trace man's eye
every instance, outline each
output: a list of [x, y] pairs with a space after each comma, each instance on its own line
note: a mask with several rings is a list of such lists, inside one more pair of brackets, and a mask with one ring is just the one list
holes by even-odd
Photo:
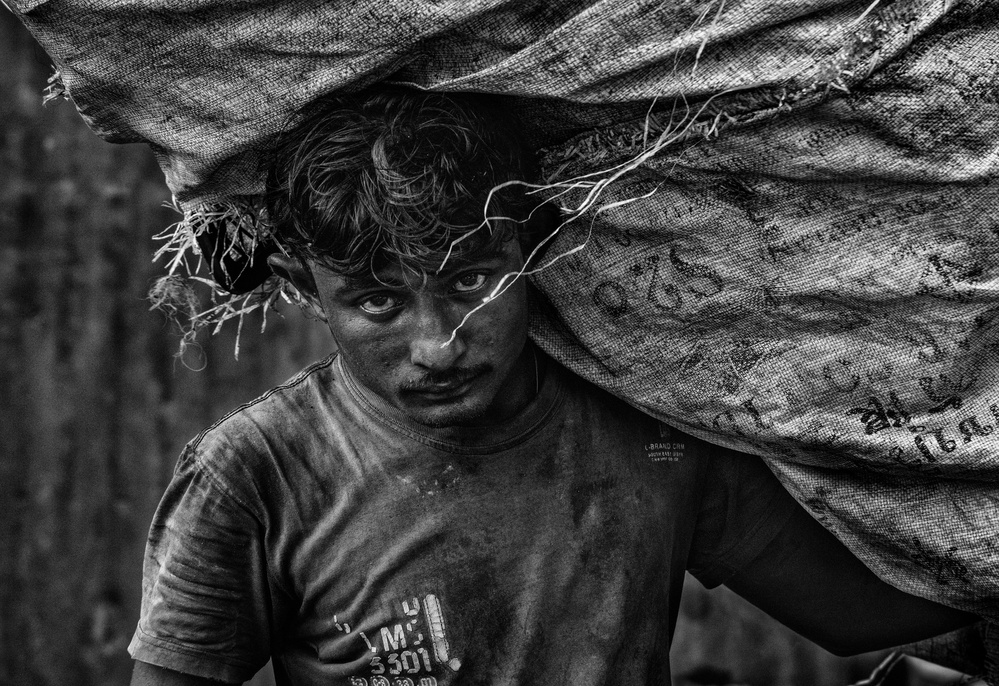
[[469, 273], [458, 278], [453, 285], [454, 292], [471, 292], [479, 289], [484, 286], [487, 280], [487, 275], [482, 273]]
[[392, 296], [380, 294], [368, 297], [358, 305], [361, 309], [370, 314], [383, 314], [395, 308], [399, 305], [399, 301]]

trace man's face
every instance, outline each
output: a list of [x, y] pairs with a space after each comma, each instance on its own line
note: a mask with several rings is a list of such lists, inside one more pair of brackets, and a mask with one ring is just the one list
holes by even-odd
[[524, 262], [517, 240], [507, 240], [495, 253], [448, 262], [444, 270], [423, 281], [397, 267], [381, 270], [368, 282], [356, 283], [320, 265], [311, 264], [316, 289], [344, 363], [360, 383], [417, 422], [430, 426], [485, 425], [504, 421], [523, 407], [532, 397], [536, 382], [534, 363], [526, 348], [527, 296], [523, 277], [462, 322], [463, 318], [491, 294], [504, 275], [519, 270]]

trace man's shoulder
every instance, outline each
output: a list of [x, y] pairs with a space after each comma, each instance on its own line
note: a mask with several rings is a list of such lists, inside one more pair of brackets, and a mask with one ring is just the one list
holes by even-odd
[[296, 421], [330, 408], [330, 401], [336, 402], [338, 378], [334, 354], [310, 365], [285, 382], [270, 389], [258, 397], [231, 410], [212, 425], [201, 432], [195, 440], [197, 442], [239, 432], [252, 426], [258, 431], [277, 433], [296, 430]]
[[649, 439], [646, 447], [654, 461], [681, 463], [698, 467], [690, 473], [702, 479], [706, 470], [732, 470], [744, 459], [759, 461], [757, 457], [740, 450], [738, 445], [706, 427], [693, 424], [685, 418], [666, 413], [644, 409], [628, 402], [616, 394], [614, 387], [604, 388], [553, 360], [549, 360], [550, 368], [556, 368], [573, 412], [585, 416], [591, 423], [604, 430], [617, 427], [636, 437], [643, 436]]
[[335, 424], [343, 401], [334, 354], [307, 367], [287, 381], [269, 390], [260, 396], [230, 411], [189, 442], [186, 452], [199, 462], [215, 471], [227, 471], [234, 460], [246, 468], [251, 468], [262, 459], [272, 461], [286, 454], [303, 455], [302, 447], [315, 442], [314, 435], [319, 427], [328, 427]]
[[616, 395], [613, 388], [604, 388], [549, 357], [546, 362], [549, 372], [554, 371], [557, 376], [571, 407], [577, 412], [597, 412], [602, 421], [613, 421], [633, 426], [644, 425], [656, 426], [662, 424], [657, 417], [629, 403]]

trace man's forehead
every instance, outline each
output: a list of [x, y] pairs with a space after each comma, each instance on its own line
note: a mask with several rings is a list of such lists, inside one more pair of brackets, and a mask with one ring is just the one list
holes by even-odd
[[420, 289], [432, 280], [447, 280], [459, 272], [478, 266], [487, 266], [508, 256], [509, 247], [506, 243], [484, 250], [461, 252], [443, 253], [421, 261], [421, 265], [410, 265], [395, 263], [378, 266], [372, 271], [358, 275], [338, 275], [344, 290], [357, 290], [380, 286], [388, 286], [414, 289]]

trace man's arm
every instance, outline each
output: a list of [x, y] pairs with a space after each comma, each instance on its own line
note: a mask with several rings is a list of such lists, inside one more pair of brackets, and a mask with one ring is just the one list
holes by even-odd
[[781, 622], [834, 654], [847, 655], [905, 644], [950, 631], [979, 620], [975, 615], [905, 593], [882, 581], [827, 530], [799, 507], [777, 537], [746, 567], [724, 583], [733, 590]]
[[131, 682], [131, 686], [220, 686], [223, 682], [187, 674], [164, 668], [140, 661], [135, 661]]

